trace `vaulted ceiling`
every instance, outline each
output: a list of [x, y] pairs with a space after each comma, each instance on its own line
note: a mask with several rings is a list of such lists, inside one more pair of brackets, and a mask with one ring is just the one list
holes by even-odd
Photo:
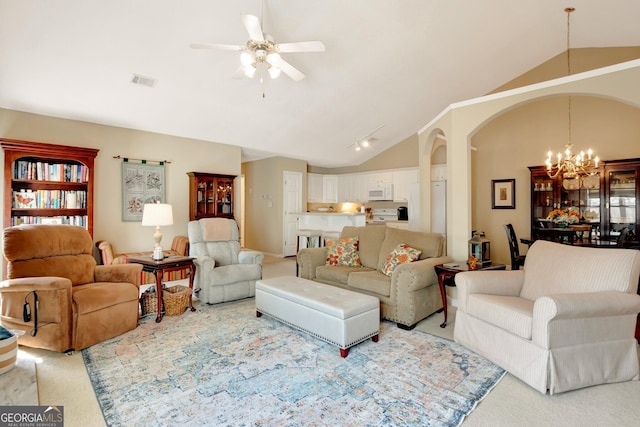
[[[241, 146], [245, 160], [278, 155], [307, 161], [312, 166], [333, 167], [357, 165], [414, 134], [449, 104], [485, 94], [567, 49], [565, 6], [577, 8], [571, 17], [571, 48], [640, 45], [640, 2], [625, 0], [581, 0], [567, 3], [556, 0], [488, 0], [478, 1], [444, 0], [233, 0], [140, 0], [118, 1], [90, 0], [0, 0], [0, 108], [9, 109]], [[250, 39], [240, 17], [242, 13], [260, 16], [263, 30], [279, 43], [322, 40], [327, 51], [319, 53], [286, 53], [282, 57], [307, 76], [298, 83], [283, 75], [276, 79], [232, 79], [239, 64], [239, 52], [190, 49], [193, 42], [243, 45]], [[373, 147], [356, 152], [352, 144], [375, 130]], [[131, 84], [134, 73], [157, 80], [154, 87]]]

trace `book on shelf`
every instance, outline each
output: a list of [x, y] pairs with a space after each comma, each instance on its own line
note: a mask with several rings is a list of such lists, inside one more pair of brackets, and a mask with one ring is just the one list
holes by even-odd
[[87, 209], [87, 192], [83, 190], [37, 190], [23, 189], [19, 191], [14, 191], [14, 200], [13, 207], [20, 209], [28, 208], [53, 209]]
[[25, 180], [47, 181], [60, 182], [88, 182], [89, 178], [89, 168], [82, 164], [51, 163], [39, 161], [17, 160], [14, 166], [14, 179]]
[[11, 219], [11, 226], [26, 224], [64, 224], [81, 226], [85, 228], [87, 227], [87, 216], [78, 215], [74, 216], [56, 216], [52, 217], [42, 216], [31, 216], [26, 215], [22, 216], [13, 216]]

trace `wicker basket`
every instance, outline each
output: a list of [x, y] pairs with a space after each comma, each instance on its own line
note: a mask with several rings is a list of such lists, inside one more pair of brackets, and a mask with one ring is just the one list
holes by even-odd
[[188, 303], [191, 288], [183, 286], [177, 285], [175, 286], [169, 287], [163, 290], [163, 299], [165, 315], [170, 316], [174, 316], [181, 315], [186, 310]]
[[158, 306], [157, 293], [155, 292], [143, 292], [140, 298], [141, 315], [144, 316], [150, 313], [157, 313], [157, 304]]

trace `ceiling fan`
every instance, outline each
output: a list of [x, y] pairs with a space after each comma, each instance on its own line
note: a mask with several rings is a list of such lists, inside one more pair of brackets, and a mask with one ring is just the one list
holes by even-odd
[[234, 73], [234, 78], [241, 78], [245, 76], [253, 78], [260, 67], [264, 67], [272, 79], [277, 78], [282, 72], [295, 81], [300, 81], [306, 76], [282, 58], [280, 54], [296, 52], [325, 52], [325, 45], [320, 41], [312, 41], [276, 44], [270, 35], [263, 33], [260, 21], [256, 16], [244, 13], [241, 17], [250, 37], [245, 45], [237, 45], [206, 43], [192, 43], [190, 48], [199, 49], [226, 50], [242, 52], [240, 56], [241, 67]]

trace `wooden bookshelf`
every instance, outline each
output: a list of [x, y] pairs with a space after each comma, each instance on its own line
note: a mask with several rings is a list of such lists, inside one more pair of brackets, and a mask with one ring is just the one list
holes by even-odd
[[98, 153], [98, 149], [50, 144], [38, 142], [4, 139], [0, 139], [0, 144], [4, 151], [4, 228], [14, 225], [33, 223], [63, 223], [84, 226], [93, 237], [93, 192], [94, 160]]

